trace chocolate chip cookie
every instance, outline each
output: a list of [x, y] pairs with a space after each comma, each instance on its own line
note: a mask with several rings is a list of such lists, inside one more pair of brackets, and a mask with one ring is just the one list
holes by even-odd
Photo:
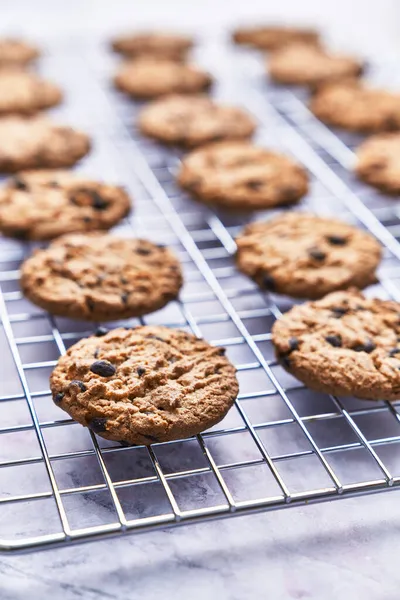
[[240, 270], [251, 277], [263, 289], [300, 298], [320, 298], [331, 291], [347, 289], [351, 287], [363, 288], [375, 282], [375, 271], [380, 261], [382, 252], [379, 244], [370, 234], [336, 219], [326, 218], [304, 213], [290, 212], [266, 222], [253, 223], [247, 226], [237, 240], [237, 265]]
[[113, 330], [102, 337], [95, 336], [80, 340], [61, 357], [50, 378], [50, 385], [54, 402], [81, 424], [90, 428], [104, 438], [127, 444], [149, 444], [190, 437], [211, 427], [220, 421], [231, 407], [238, 393], [238, 385], [234, 367], [225, 357], [223, 348], [214, 347], [186, 332], [159, 326], [144, 326], [128, 330], [121, 328]]
[[369, 137], [357, 150], [357, 160], [355, 171], [360, 178], [369, 184], [387, 193], [396, 195], [400, 194], [400, 133], [383, 133]]
[[0, 118], [0, 172], [15, 172], [23, 169], [71, 167], [90, 151], [90, 141], [87, 135], [70, 127], [56, 124], [42, 117], [7, 116]]
[[289, 44], [302, 42], [307, 44], [318, 45], [319, 41], [319, 34], [315, 30], [308, 28], [281, 26], [255, 26], [253, 27], [242, 27], [235, 30], [232, 36], [234, 42], [238, 44], [244, 44], [264, 50], [273, 50]]
[[310, 105], [311, 110], [316, 116], [327, 124], [344, 128], [352, 131], [367, 132], [396, 131], [400, 129], [400, 94], [384, 90], [372, 88], [360, 82], [346, 81], [327, 85], [318, 90], [311, 100]]
[[172, 60], [180, 62], [184, 61], [189, 50], [193, 44], [192, 39], [188, 36], [178, 34], [161, 32], [142, 32], [123, 35], [119, 36], [112, 41], [112, 46], [113, 50], [127, 57], [137, 57], [144, 56]]
[[37, 76], [37, 75], [24, 71], [12, 70], [0, 70], [0, 115], [9, 114], [32, 114], [41, 110], [49, 108], [60, 103], [62, 99], [62, 93], [58, 86]]
[[317, 301], [296, 306], [286, 313], [272, 327], [272, 338], [278, 358], [284, 368], [310, 388], [339, 396], [354, 396], [367, 399], [392, 401], [400, 399], [400, 304], [393, 301], [367, 298], [358, 291], [352, 290], [345, 292], [335, 292]]
[[120, 187], [93, 180], [78, 174], [66, 171], [49, 171], [20, 172], [16, 177], [10, 178], [0, 190], [0, 230], [3, 234], [25, 240], [48, 240], [66, 233], [79, 232], [87, 232], [95, 230], [107, 230], [116, 224], [129, 213], [131, 203], [128, 194]]
[[245, 139], [252, 136], [256, 126], [255, 122], [249, 114], [240, 108], [219, 104], [203, 96], [197, 96], [189, 97], [176, 95], [154, 101], [142, 110], [139, 117], [138, 124], [142, 133], [165, 143], [191, 147], [198, 146], [212, 141]]
[[29, 64], [39, 56], [39, 50], [33, 45], [21, 40], [9, 38], [2, 38], [0, 41], [0, 68], [4, 67], [13, 66], [13, 67], [22, 66]]
[[21, 270], [21, 289], [32, 302], [54, 314], [75, 319], [84, 319], [96, 321], [107, 321], [140, 316], [160, 309], [177, 297], [182, 284], [182, 275], [179, 262], [173, 253], [164, 246], [158, 246], [148, 241], [140, 239], [124, 239], [101, 233], [72, 234], [58, 238], [46, 249], [38, 250], [23, 263]]
[[184, 157], [178, 176], [178, 183], [200, 200], [228, 208], [235, 208], [243, 210], [255, 210], [295, 203], [308, 192], [308, 177], [306, 171], [299, 165], [287, 157], [270, 151], [246, 141], [229, 141], [207, 145], [192, 152]]
[[275, 81], [286, 84], [315, 86], [324, 82], [341, 79], [348, 77], [357, 77], [362, 73], [363, 67], [362, 63], [357, 59], [350, 56], [331, 53], [320, 47], [303, 44], [293, 44], [275, 51], [267, 61], [267, 69], [271, 78]]
[[191, 65], [182, 64], [172, 61], [150, 58], [142, 58], [123, 63], [114, 78], [115, 87], [135, 98], [142, 99], [149, 99], [174, 93], [190, 94], [207, 90], [212, 84], [212, 76], [201, 69]]

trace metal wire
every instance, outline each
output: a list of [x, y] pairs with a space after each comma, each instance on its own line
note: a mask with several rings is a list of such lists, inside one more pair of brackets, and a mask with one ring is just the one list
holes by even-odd
[[[186, 198], [173, 182], [180, 155], [143, 139], [131, 124], [137, 108], [109, 88], [105, 58], [98, 49], [75, 43], [49, 48], [47, 67], [57, 72], [61, 60], [66, 84], [74, 91], [90, 90], [90, 115], [80, 102], [67, 114], [93, 130], [100, 151], [82, 164], [82, 170], [92, 166], [99, 177], [112, 169], [135, 198], [135, 210], [120, 228], [125, 232], [139, 233], [172, 245], [181, 260], [185, 271], [185, 286], [179, 301], [142, 321], [184, 328], [218, 345], [224, 345], [238, 370], [241, 388], [234, 408], [221, 424], [193, 439], [128, 448], [102, 440], [85, 430], [51, 405], [47, 376], [66, 347], [94, 330], [90, 325], [54, 318], [26, 302], [18, 288], [18, 265], [29, 250], [16, 242], [0, 241], [1, 329], [6, 344], [4, 359], [19, 381], [0, 394], [0, 417], [7, 415], [0, 428], [0, 552], [24, 552], [157, 528], [180, 525], [396, 488], [400, 483], [400, 417], [397, 403], [365, 402], [312, 393], [282, 371], [272, 353], [270, 329], [274, 320], [292, 304], [287, 298], [266, 295], [237, 273], [234, 265], [235, 237], [249, 217], [215, 212]], [[250, 56], [225, 47], [222, 52], [226, 69], [220, 75], [218, 97], [244, 105], [257, 117], [259, 142], [292, 154], [310, 170], [313, 190], [303, 204], [304, 208], [336, 214], [369, 230], [384, 244], [385, 252], [379, 285], [372, 292], [399, 299], [400, 265], [400, 215], [395, 202], [381, 197], [347, 175], [354, 161], [353, 147], [321, 124], [308, 112], [303, 94], [262, 84], [259, 76], [250, 76], [257, 62]], [[50, 520], [41, 503], [55, 510], [55, 518]], [[17, 489], [18, 473], [23, 472], [23, 484]], [[238, 65], [232, 82], [232, 60]], [[19, 436], [25, 436], [21, 454]]]

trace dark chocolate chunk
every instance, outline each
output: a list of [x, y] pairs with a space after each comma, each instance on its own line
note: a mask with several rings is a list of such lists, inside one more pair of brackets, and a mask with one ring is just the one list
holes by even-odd
[[376, 347], [376, 346], [371, 340], [367, 340], [364, 344], [360, 344], [353, 347], [352, 349], [357, 352], [362, 352], [371, 353]]
[[299, 346], [299, 342], [297, 338], [295, 337], [291, 337], [289, 340], [289, 353], [293, 351], [298, 350]]
[[256, 191], [260, 189], [264, 186], [264, 182], [261, 180], [250, 180], [246, 182], [246, 187], [248, 187], [248, 188]]
[[142, 247], [137, 247], [135, 251], [137, 254], [145, 256], [151, 254], [152, 250], [148, 248]]
[[282, 365], [283, 366], [288, 369], [290, 369], [291, 365], [290, 359], [285, 355], [279, 357], [279, 360]]
[[346, 245], [348, 240], [345, 237], [337, 235], [331, 235], [326, 238], [329, 243], [333, 245], [337, 245], [339, 246]]
[[104, 328], [106, 327], [99, 327], [97, 328], [94, 334], [97, 337], [101, 337], [107, 334], [108, 333], [108, 329]]
[[388, 354], [392, 357], [400, 353], [400, 348], [394, 348], [390, 350]]
[[103, 199], [98, 192], [94, 191], [91, 192], [92, 201], [92, 205], [95, 210], [101, 211], [107, 209], [109, 205], [109, 202]]
[[128, 282], [128, 280], [123, 276], [121, 276], [120, 279], [120, 283], [123, 284], [127, 284]]
[[315, 260], [320, 261], [321, 261], [325, 260], [327, 254], [317, 248], [313, 248], [309, 250], [309, 256]]
[[127, 293], [122, 293], [120, 297], [121, 297], [121, 301], [125, 304], [127, 304], [129, 296], [129, 294]]
[[94, 358], [98, 358], [99, 354], [99, 348], [96, 348], [95, 352], [94, 353]]
[[334, 315], [336, 318], [340, 318], [346, 314], [348, 313], [349, 309], [345, 307], [334, 307], [331, 309], [334, 314]]
[[106, 418], [98, 417], [94, 417], [88, 424], [89, 428], [96, 433], [99, 433], [104, 432], [107, 430], [106, 426], [107, 420]]
[[218, 353], [220, 356], [224, 356], [226, 353], [226, 349], [225, 347], [222, 347], [218, 348]]
[[25, 181], [21, 178], [16, 176], [16, 177], [13, 178], [13, 184], [16, 189], [23, 190], [27, 190], [28, 188], [28, 186]]
[[263, 275], [262, 284], [263, 286], [266, 290], [273, 291], [275, 290], [275, 283], [274, 278], [270, 275], [266, 273]]
[[62, 392], [60, 392], [56, 394], [53, 399], [55, 403], [59, 403], [63, 400], [64, 396], [64, 393]]
[[334, 347], [341, 347], [342, 345], [342, 340], [340, 335], [329, 335], [325, 337], [325, 339], [328, 343]]
[[104, 360], [100, 360], [93, 363], [90, 368], [91, 371], [96, 374], [103, 377], [110, 377], [114, 375], [116, 371], [115, 367], [109, 362]]
[[87, 388], [83, 382], [79, 380], [72, 380], [69, 385], [69, 387], [74, 386], [75, 386], [79, 387], [81, 392], [85, 392]]
[[144, 367], [139, 366], [137, 369], [137, 373], [139, 377], [140, 377], [145, 374], [146, 370]]

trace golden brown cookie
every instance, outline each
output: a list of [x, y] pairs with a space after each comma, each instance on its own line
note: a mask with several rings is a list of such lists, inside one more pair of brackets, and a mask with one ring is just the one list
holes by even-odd
[[181, 34], [160, 32], [155, 31], [153, 32], [144, 32], [122, 35], [115, 38], [112, 42], [112, 49], [127, 57], [139, 57], [143, 56], [163, 59], [167, 59], [180, 62], [184, 61], [189, 50], [193, 44], [192, 38]]
[[197, 146], [215, 141], [245, 139], [251, 137], [256, 127], [255, 121], [248, 113], [237, 107], [217, 103], [203, 96], [192, 96], [190, 97], [176, 95], [154, 101], [141, 111], [138, 122], [139, 127], [142, 133], [165, 143], [191, 147]]
[[372, 136], [357, 148], [357, 160], [355, 171], [360, 178], [369, 184], [387, 193], [396, 195], [400, 194], [400, 133], [385, 133]]
[[400, 94], [385, 90], [372, 88], [361, 82], [347, 81], [326, 85], [316, 92], [310, 103], [310, 108], [316, 116], [327, 124], [344, 128], [353, 131], [368, 132], [395, 131], [400, 129]]
[[9, 38], [2, 38], [0, 41], [0, 68], [12, 66], [13, 67], [24, 66], [30, 63], [39, 56], [39, 52], [38, 48], [31, 44], [21, 40]]
[[223, 348], [214, 347], [186, 332], [159, 326], [145, 326], [134, 329], [115, 329], [101, 337], [94, 336], [81, 340], [69, 349], [59, 360], [50, 378], [50, 385], [54, 402], [81, 424], [90, 428], [104, 438], [128, 444], [150, 444], [189, 437], [204, 431], [222, 420], [232, 405], [238, 393], [238, 386], [234, 367], [225, 357]]
[[190, 94], [208, 90], [212, 83], [212, 77], [206, 72], [194, 66], [165, 60], [150, 58], [142, 58], [123, 63], [114, 78], [115, 87], [135, 98], [148, 99], [175, 93]]
[[272, 152], [246, 141], [227, 141], [204, 146], [192, 152], [184, 157], [177, 178], [180, 185], [202, 201], [233, 209], [250, 210], [262, 209], [295, 203], [308, 192], [308, 175], [302, 167], [286, 156]]
[[37, 75], [20, 70], [0, 70], [0, 115], [9, 114], [33, 114], [41, 110], [49, 108], [60, 103], [62, 99], [62, 93], [58, 86], [37, 76]]
[[279, 361], [290, 373], [309, 387], [318, 391], [341, 396], [354, 396], [367, 399], [392, 401], [400, 399], [400, 304], [393, 301], [366, 298], [360, 292], [351, 290], [347, 292], [336, 292], [328, 295], [320, 300], [296, 306], [282, 316], [274, 325], [272, 331], [272, 338]]
[[233, 32], [232, 38], [235, 43], [249, 45], [264, 50], [273, 50], [292, 43], [302, 43], [314, 45], [318, 45], [319, 41], [319, 36], [318, 32], [312, 29], [308, 28], [281, 26], [255, 26], [251, 27], [240, 27]]
[[275, 81], [285, 84], [316, 86], [324, 82], [351, 77], [357, 77], [362, 73], [363, 67], [362, 63], [357, 59], [350, 56], [332, 53], [320, 47], [303, 44], [293, 44], [275, 51], [267, 61], [267, 69], [271, 78]]
[[103, 183], [69, 171], [40, 171], [22, 172], [7, 181], [4, 187], [0, 189], [0, 230], [3, 234], [21, 239], [32, 240], [44, 240], [51, 239], [66, 233], [77, 232], [87, 232], [95, 230], [107, 230], [116, 224], [129, 213], [131, 205], [130, 199], [126, 192], [120, 187]]
[[90, 141], [87, 135], [70, 127], [56, 124], [42, 117], [7, 116], [0, 118], [0, 172], [15, 172], [23, 169], [46, 168], [59, 168], [72, 166], [90, 151]]
[[350, 287], [364, 288], [376, 281], [375, 271], [380, 261], [382, 252], [380, 245], [370, 234], [336, 219], [325, 218], [303, 213], [290, 212], [266, 222], [251, 223], [237, 239], [237, 251], [236, 260], [239, 269], [256, 281], [260, 287], [267, 290], [300, 298], [320, 298], [331, 291], [346, 289]]
[[96, 321], [107, 321], [141, 316], [160, 309], [177, 296], [182, 284], [182, 275], [179, 262], [173, 253], [164, 246], [158, 246], [148, 241], [140, 239], [126, 239], [99, 233], [90, 234], [72, 234], [58, 238], [46, 249], [38, 250], [23, 263], [21, 270], [21, 289], [32, 302], [54, 314], [75, 319], [84, 319]]

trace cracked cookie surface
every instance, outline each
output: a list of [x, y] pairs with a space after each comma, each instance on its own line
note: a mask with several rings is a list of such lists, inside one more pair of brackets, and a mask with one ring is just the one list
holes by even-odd
[[139, 116], [138, 124], [142, 133], [165, 143], [180, 145], [186, 147], [193, 147], [216, 141], [245, 139], [251, 137], [256, 127], [255, 121], [247, 112], [237, 107], [217, 103], [203, 96], [190, 96], [174, 95], [169, 97], [156, 100], [143, 109]]
[[263, 289], [300, 298], [320, 298], [330, 292], [351, 287], [364, 288], [376, 281], [375, 271], [380, 261], [382, 252], [380, 244], [370, 234], [336, 219], [325, 218], [310, 214], [291, 212], [265, 222], [258, 222], [248, 225], [237, 239], [237, 251], [236, 260], [238, 268], [253, 279]]
[[160, 309], [177, 296], [182, 284], [182, 275], [180, 265], [174, 254], [164, 246], [160, 247], [148, 241], [140, 239], [127, 239], [105, 234], [92, 233], [92, 234], [72, 234], [56, 239], [48, 248], [35, 251], [32, 256], [25, 260], [21, 268], [21, 289], [30, 300], [51, 313], [71, 318], [98, 321], [106, 321], [140, 316]]
[[210, 346], [207, 342], [185, 332], [160, 326], [145, 326], [134, 329], [115, 329], [100, 337], [93, 336], [82, 340], [70, 348], [59, 360], [50, 378], [50, 385], [54, 402], [81, 424], [90, 428], [104, 438], [128, 444], [145, 444], [180, 439], [194, 435], [218, 423], [227, 413], [238, 393], [238, 385], [234, 367], [224, 355], [224, 349]]
[[355, 171], [360, 178], [369, 184], [387, 193], [396, 195], [400, 193], [400, 133], [385, 133], [373, 135], [369, 138], [358, 147], [356, 151], [357, 160]]
[[267, 208], [295, 203], [308, 192], [308, 177], [306, 171], [298, 164], [286, 156], [272, 152], [245, 141], [230, 141], [208, 145], [194, 151], [184, 157], [177, 179], [180, 185], [200, 200], [232, 209], [251, 210]]
[[173, 60], [181, 62], [185, 60], [188, 50], [192, 47], [193, 43], [192, 39], [188, 36], [173, 33], [159, 32], [155, 31], [153, 32], [142, 32], [122, 35], [115, 38], [112, 42], [112, 46], [113, 50], [127, 57], [135, 57], [148, 56], [156, 58]]
[[130, 199], [126, 192], [120, 187], [95, 181], [78, 174], [66, 171], [41, 170], [21, 172], [15, 177], [9, 179], [0, 190], [0, 231], [8, 236], [30, 240], [48, 240], [67, 233], [109, 229], [127, 215], [130, 209]]
[[347, 292], [335, 292], [319, 300], [294, 307], [275, 322], [272, 331], [272, 338], [278, 358], [284, 368], [310, 388], [339, 396], [354, 396], [365, 399], [394, 401], [400, 398], [400, 306], [397, 302], [367, 298], [360, 292], [351, 290]]

